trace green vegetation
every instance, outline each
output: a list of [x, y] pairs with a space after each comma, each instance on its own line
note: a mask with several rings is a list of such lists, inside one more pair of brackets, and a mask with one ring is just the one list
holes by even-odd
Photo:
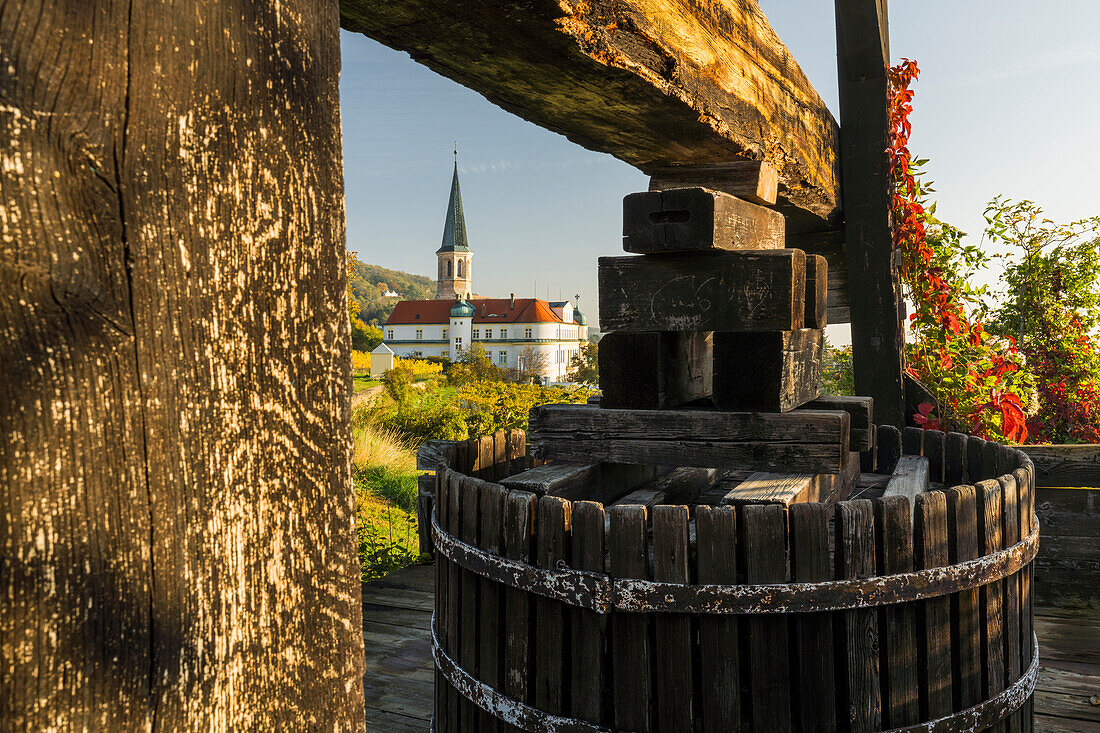
[[[382, 341], [381, 326], [389, 316], [398, 300], [432, 299], [435, 295], [436, 283], [428, 277], [406, 273], [360, 262], [353, 252], [347, 254], [349, 307], [351, 317], [353, 349], [369, 352]], [[398, 293], [397, 297], [383, 295], [388, 291]]]
[[357, 524], [363, 580], [374, 578], [418, 560], [417, 521], [415, 514], [418, 472], [415, 468], [415, 447], [427, 439], [464, 439], [508, 428], [527, 429], [529, 410], [536, 405], [550, 403], [584, 403], [595, 391], [589, 387], [547, 387], [515, 381], [523, 377], [492, 365], [482, 349], [471, 349], [444, 373], [440, 364], [426, 360], [400, 359], [380, 382], [386, 388], [353, 411], [352, 419], [354, 440], [353, 471], [356, 492]]
[[841, 396], [854, 396], [854, 377], [852, 361], [852, 345], [836, 348], [826, 338], [823, 359], [822, 394]]

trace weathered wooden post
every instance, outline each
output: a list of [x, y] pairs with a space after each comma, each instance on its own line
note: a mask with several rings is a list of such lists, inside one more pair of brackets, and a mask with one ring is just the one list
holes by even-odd
[[363, 723], [360, 588], [348, 463], [349, 336], [343, 279], [344, 234], [338, 89], [338, 9], [335, 1], [155, 3], [15, 2], [0, 9], [0, 490], [5, 509], [0, 525], [0, 715], [6, 727], [23, 730], [361, 730]]

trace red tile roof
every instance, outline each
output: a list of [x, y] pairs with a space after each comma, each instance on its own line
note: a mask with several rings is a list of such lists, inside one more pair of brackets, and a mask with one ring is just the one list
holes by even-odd
[[[475, 316], [472, 323], [491, 325], [495, 323], [564, 323], [551, 309], [547, 301], [530, 298], [515, 299], [514, 309], [510, 299], [473, 299], [469, 302], [475, 307]], [[443, 324], [449, 322], [450, 310], [456, 302], [452, 300], [411, 300], [398, 302], [384, 325], [403, 325], [423, 323], [432, 324]]]

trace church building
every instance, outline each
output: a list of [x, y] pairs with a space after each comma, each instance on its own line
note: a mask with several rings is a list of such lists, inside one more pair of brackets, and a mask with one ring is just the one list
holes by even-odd
[[399, 301], [383, 326], [384, 343], [399, 357], [443, 357], [455, 360], [465, 349], [478, 348], [486, 351], [493, 364], [505, 369], [517, 369], [537, 374], [546, 384], [565, 381], [571, 360], [588, 338], [586, 317], [570, 302], [547, 302], [536, 298], [475, 298], [472, 289], [472, 253], [467, 240], [456, 161], [453, 174], [442, 243], [438, 250], [437, 291], [435, 300]]

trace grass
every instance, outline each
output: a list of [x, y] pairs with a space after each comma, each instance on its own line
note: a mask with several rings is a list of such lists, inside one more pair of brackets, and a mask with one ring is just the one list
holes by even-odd
[[353, 392], [359, 392], [381, 384], [380, 380], [371, 378], [367, 375], [353, 375]]
[[356, 497], [356, 521], [362, 581], [367, 581], [381, 577], [389, 572], [419, 561], [417, 520], [415, 512], [418, 474], [413, 446], [394, 431], [369, 422], [353, 428], [352, 470]]

